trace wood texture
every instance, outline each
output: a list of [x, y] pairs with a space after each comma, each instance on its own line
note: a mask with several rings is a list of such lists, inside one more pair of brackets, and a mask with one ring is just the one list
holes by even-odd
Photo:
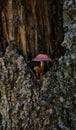
[[[62, 3], [60, 3], [60, 0], [59, 1], [51, 0], [30, 0], [16, 0], [18, 1], [13, 0], [9, 0], [6, 7], [5, 3], [3, 7], [5, 11], [7, 7], [7, 9], [8, 15], [5, 20], [7, 23], [8, 27], [5, 27], [8, 29], [2, 28], [5, 32], [7, 42], [8, 40], [9, 39], [10, 42], [10, 40], [14, 40], [20, 49], [21, 51], [22, 49], [23, 53], [27, 60], [29, 60], [39, 53], [46, 53], [52, 57], [59, 57], [60, 55], [60, 48], [61, 43], [63, 40], [63, 27], [62, 10]], [[7, 34], [9, 35], [9, 38], [8, 37]], [[3, 2], [0, 3], [3, 4]]]

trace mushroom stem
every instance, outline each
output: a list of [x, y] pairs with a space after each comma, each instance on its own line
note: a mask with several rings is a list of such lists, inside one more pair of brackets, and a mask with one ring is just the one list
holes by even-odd
[[44, 62], [42, 60], [40, 63], [40, 66], [42, 74], [44, 73]]
[[36, 75], [38, 79], [38, 70], [36, 70]]

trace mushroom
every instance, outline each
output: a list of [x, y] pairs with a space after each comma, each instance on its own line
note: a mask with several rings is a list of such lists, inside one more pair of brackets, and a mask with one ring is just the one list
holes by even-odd
[[33, 57], [32, 61], [39, 61], [40, 63], [41, 72], [43, 73], [44, 71], [44, 61], [51, 61], [51, 59], [47, 56], [49, 55], [43, 54], [38, 54], [34, 59]]
[[34, 69], [36, 72], [36, 76], [38, 77], [40, 73], [41, 70], [39, 66], [35, 66]]

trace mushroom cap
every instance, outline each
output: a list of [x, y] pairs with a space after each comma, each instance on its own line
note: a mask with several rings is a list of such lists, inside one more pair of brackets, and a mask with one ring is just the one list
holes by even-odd
[[38, 70], [40, 73], [40, 69], [41, 70], [39, 66], [35, 66], [34, 69], [34, 70]]
[[38, 54], [34, 59], [33, 57], [32, 61], [51, 61], [51, 58], [47, 57], [49, 56], [45, 54]]

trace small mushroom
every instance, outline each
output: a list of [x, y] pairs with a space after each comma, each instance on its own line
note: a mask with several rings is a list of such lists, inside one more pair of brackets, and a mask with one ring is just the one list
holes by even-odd
[[39, 66], [35, 66], [34, 69], [36, 72], [36, 76], [38, 77], [40, 73], [41, 70]]
[[32, 61], [39, 61], [40, 63], [41, 72], [43, 73], [44, 71], [44, 61], [51, 61], [51, 59], [47, 56], [49, 55], [43, 54], [38, 54], [34, 59], [33, 57]]

